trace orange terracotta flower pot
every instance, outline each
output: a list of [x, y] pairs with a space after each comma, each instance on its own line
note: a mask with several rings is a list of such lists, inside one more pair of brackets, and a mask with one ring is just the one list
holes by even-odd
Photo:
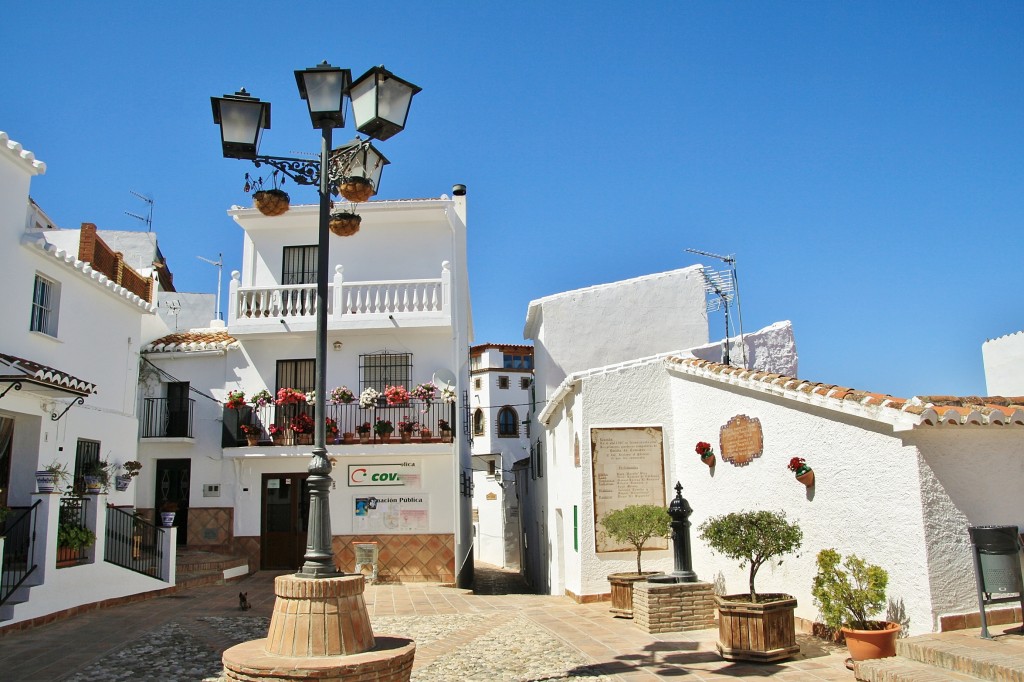
[[856, 630], [843, 627], [841, 630], [846, 641], [851, 658], [856, 661], [896, 656], [896, 640], [901, 628], [899, 624], [885, 621], [883, 629], [871, 630]]

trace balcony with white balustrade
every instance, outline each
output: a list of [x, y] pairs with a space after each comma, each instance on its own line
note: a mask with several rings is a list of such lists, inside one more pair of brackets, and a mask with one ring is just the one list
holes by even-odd
[[[448, 327], [452, 325], [451, 274], [449, 261], [439, 263], [439, 277], [432, 279], [382, 280], [370, 281], [345, 281], [343, 265], [337, 265], [328, 287], [327, 325], [329, 330], [358, 330], [391, 329], [397, 327]], [[315, 284], [289, 285], [241, 286], [240, 273], [232, 272], [228, 311], [228, 330], [232, 335], [269, 334], [292, 332], [314, 332], [316, 327], [317, 300]]]

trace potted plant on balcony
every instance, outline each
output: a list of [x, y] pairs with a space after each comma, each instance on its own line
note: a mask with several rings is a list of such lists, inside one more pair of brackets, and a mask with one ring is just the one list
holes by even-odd
[[311, 416], [304, 412], [301, 412], [290, 419], [290, 428], [296, 435], [296, 443], [299, 445], [308, 445], [312, 444], [315, 424]]
[[721, 656], [727, 660], [768, 662], [787, 658], [800, 651], [795, 636], [795, 609], [798, 601], [790, 595], [778, 593], [758, 594], [755, 588], [756, 573], [765, 563], [799, 549], [804, 535], [798, 525], [787, 521], [784, 512], [762, 510], [733, 513], [709, 518], [699, 528], [699, 536], [715, 551], [740, 562], [741, 569], [749, 565], [748, 593], [716, 596], [715, 600], [719, 613], [719, 639], [717, 647]]
[[251, 424], [244, 424], [239, 427], [245, 436], [247, 443], [249, 447], [257, 446], [259, 442], [262, 430], [260, 426]]
[[93, 494], [108, 493], [112, 468], [110, 463], [105, 460], [96, 460], [87, 464], [83, 469], [83, 481], [86, 494]]
[[275, 401], [277, 405], [289, 405], [298, 404], [306, 401], [306, 394], [293, 388], [285, 387], [278, 390], [276, 401]]
[[422, 401], [428, 404], [436, 397], [437, 386], [431, 382], [417, 384], [411, 392], [411, 397]]
[[349, 404], [354, 401], [355, 397], [351, 390], [345, 386], [340, 386], [335, 388], [331, 392], [330, 396], [332, 404]]
[[250, 403], [257, 409], [263, 408], [274, 402], [274, 399], [270, 392], [266, 389], [262, 389], [253, 395], [250, 399]]
[[410, 398], [410, 392], [403, 385], [390, 385], [385, 387], [383, 393], [388, 405], [403, 405], [408, 403]]
[[276, 424], [271, 424], [268, 430], [275, 446], [289, 446], [294, 444], [294, 434], [289, 428]]
[[372, 427], [369, 422], [364, 422], [356, 426], [356, 433], [358, 434], [359, 442], [362, 444], [368, 444]]
[[360, 393], [359, 400], [359, 406], [363, 409], [368, 409], [376, 407], [379, 401], [382, 397], [381, 393], [372, 387], [367, 387]]
[[394, 430], [394, 426], [391, 421], [377, 418], [373, 426], [373, 430], [383, 443], [389, 442], [391, 435]]
[[440, 419], [438, 421], [438, 426], [440, 433], [441, 441], [444, 443], [451, 443], [453, 439], [453, 436], [451, 428], [449, 424], [446, 420]]
[[885, 608], [888, 573], [879, 566], [870, 564], [855, 555], [850, 555], [844, 560], [835, 549], [822, 549], [816, 557], [818, 570], [812, 584], [812, 595], [826, 625], [843, 633], [851, 657], [854, 661], [895, 656], [895, 642], [901, 629], [900, 623], [871, 619]]
[[629, 505], [627, 507], [609, 512], [600, 522], [608, 535], [617, 542], [632, 545], [636, 550], [637, 572], [614, 573], [607, 576], [611, 586], [612, 607], [610, 611], [617, 616], [633, 618], [633, 584], [644, 580], [658, 572], [644, 572], [641, 565], [643, 546], [653, 537], [665, 537], [669, 534], [671, 519], [665, 508], [655, 505]]
[[246, 401], [244, 391], [238, 390], [229, 392], [225, 401], [224, 406], [230, 409], [240, 409], [246, 405]]
[[339, 431], [336, 420], [329, 417], [325, 419], [325, 429], [326, 439], [329, 444], [338, 441]]
[[121, 468], [124, 473], [116, 476], [115, 481], [116, 490], [121, 491], [126, 491], [132, 480], [132, 479], [138, 476], [142, 467], [142, 463], [132, 460], [124, 463]]
[[35, 472], [38, 490], [41, 493], [51, 493], [67, 487], [71, 484], [71, 475], [66, 463], [54, 461]]
[[405, 415], [398, 425], [398, 427], [400, 434], [401, 442], [406, 443], [410, 442], [413, 434], [419, 431], [420, 427], [419, 423], [411, 418], [409, 415]]
[[84, 561], [83, 550], [93, 545], [96, 539], [95, 533], [77, 521], [69, 518], [59, 521], [57, 531], [57, 567], [61, 568], [76, 565]]

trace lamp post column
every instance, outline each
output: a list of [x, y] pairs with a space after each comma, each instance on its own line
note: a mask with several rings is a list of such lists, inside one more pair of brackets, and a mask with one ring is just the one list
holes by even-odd
[[327, 456], [326, 441], [326, 364], [329, 250], [329, 224], [331, 204], [328, 166], [332, 142], [332, 126], [325, 124], [322, 128], [319, 186], [320, 202], [318, 236], [315, 380], [314, 414], [315, 418], [314, 444], [307, 481], [310, 497], [309, 517], [307, 527], [308, 543], [300, 576], [318, 578], [334, 577], [340, 575], [333, 562], [332, 539], [330, 519], [329, 496], [332, 480], [330, 475], [332, 466]]

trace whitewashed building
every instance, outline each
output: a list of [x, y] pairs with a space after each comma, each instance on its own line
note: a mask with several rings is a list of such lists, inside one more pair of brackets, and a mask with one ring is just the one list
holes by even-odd
[[989, 395], [1024, 395], [1024, 330], [1013, 333], [985, 341], [982, 347], [982, 351], [987, 391]]
[[[466, 199], [464, 193], [453, 197], [368, 202], [357, 206], [363, 225], [353, 237], [330, 237], [327, 390], [345, 386], [358, 398], [351, 404], [327, 404], [327, 416], [337, 425], [339, 440], [365, 422], [391, 421], [396, 429], [389, 443], [374, 435], [367, 444], [338, 442], [327, 445], [334, 467], [330, 506], [336, 565], [344, 571], [354, 570], [357, 545], [378, 548], [378, 579], [454, 582], [471, 575], [470, 452], [464, 429], [471, 321], [466, 262]], [[299, 413], [312, 413], [312, 406], [246, 405], [236, 410], [223, 407], [229, 392], [243, 391], [247, 401], [263, 389], [274, 395], [284, 387], [307, 393], [314, 388], [315, 308], [318, 206], [294, 206], [284, 215], [269, 218], [250, 208], [235, 208], [228, 212], [244, 233], [243, 270], [231, 274], [226, 329], [191, 330], [152, 341], [144, 350], [141, 460], [169, 484], [139, 504], [156, 509], [167, 501], [178, 505], [182, 533], [189, 547], [235, 551], [249, 556], [250, 570], [299, 568], [306, 546], [307, 497], [304, 486], [311, 446], [274, 442], [270, 427], [287, 427]], [[357, 402], [362, 389], [398, 385], [408, 388], [453, 376], [457, 402], [443, 402], [438, 393], [432, 401], [364, 409]], [[417, 432], [410, 442], [400, 442], [399, 424], [413, 420], [431, 433]], [[453, 441], [441, 439], [442, 419], [452, 429]], [[251, 429], [256, 443], [249, 446], [243, 424]]]
[[[582, 601], [608, 598], [608, 574], [635, 570], [635, 553], [608, 546], [597, 521], [616, 495], [640, 493], [670, 501], [677, 480], [693, 510], [691, 536], [693, 567], [699, 578], [730, 594], [747, 591], [747, 573], [736, 562], [713, 553], [698, 537], [698, 526], [711, 516], [742, 510], [782, 510], [804, 530], [803, 548], [780, 565], [765, 565], [758, 575], [758, 592], [786, 592], [798, 598], [797, 616], [809, 625], [818, 615], [810, 594], [817, 551], [830, 547], [882, 566], [889, 572], [889, 598], [904, 601], [911, 634], [961, 628], [977, 621], [977, 604], [968, 525], [1024, 525], [1019, 491], [1024, 487], [1024, 398], [917, 397], [905, 399], [795, 378], [796, 356], [789, 323], [780, 323], [745, 337], [753, 369], [717, 364], [717, 344], [611, 363], [570, 372], [548, 396], [537, 417], [537, 434], [544, 444], [530, 470], [533, 485], [545, 493], [535, 501], [551, 540], [541, 537], [540, 548], [552, 550], [536, 567], [539, 584]], [[666, 548], [644, 552], [644, 570], [673, 571], [673, 556]], [[792, 457], [804, 458], [816, 475], [813, 487], [804, 487], [787, 467]], [[698, 441], [710, 442], [716, 452], [716, 466], [708, 467], [694, 451]], [[1013, 622], [1013, 609], [994, 608], [996, 622]], [[615, 470], [608, 463], [623, 453], [634, 458]], [[538, 358], [546, 354], [540, 333], [535, 340]], [[547, 383], [538, 360], [537, 384]], [[633, 447], [615, 452], [604, 444]], [[605, 339], [585, 337], [595, 346]], [[557, 322], [545, 315], [544, 327]]]
[[470, 348], [470, 416], [472, 428], [474, 548], [474, 557], [485, 563], [517, 570], [521, 568], [522, 536], [520, 497], [513, 471], [516, 463], [529, 457], [530, 437], [530, 417], [533, 405], [533, 348], [527, 345], [509, 344], [481, 344]]
[[[125, 490], [81, 497], [37, 492], [36, 471], [51, 465], [63, 465], [78, 486], [91, 464], [104, 459], [116, 469], [137, 457], [138, 424], [135, 413], [139, 350], [150, 324], [159, 324], [153, 312], [158, 282], [131, 269], [86, 223], [80, 230], [59, 230], [29, 197], [30, 181], [45, 172], [45, 164], [0, 132], [0, 269], [4, 274], [4, 296], [0, 297], [0, 314], [6, 322], [0, 342], [0, 507], [9, 508], [2, 526], [3, 571], [0, 586], [0, 627], [16, 626], [93, 603], [165, 588], [174, 581], [173, 531], [159, 531], [130, 514], [140, 484], [132, 483]], [[71, 553], [57, 541], [72, 525], [85, 527], [97, 537], [92, 545]]]

